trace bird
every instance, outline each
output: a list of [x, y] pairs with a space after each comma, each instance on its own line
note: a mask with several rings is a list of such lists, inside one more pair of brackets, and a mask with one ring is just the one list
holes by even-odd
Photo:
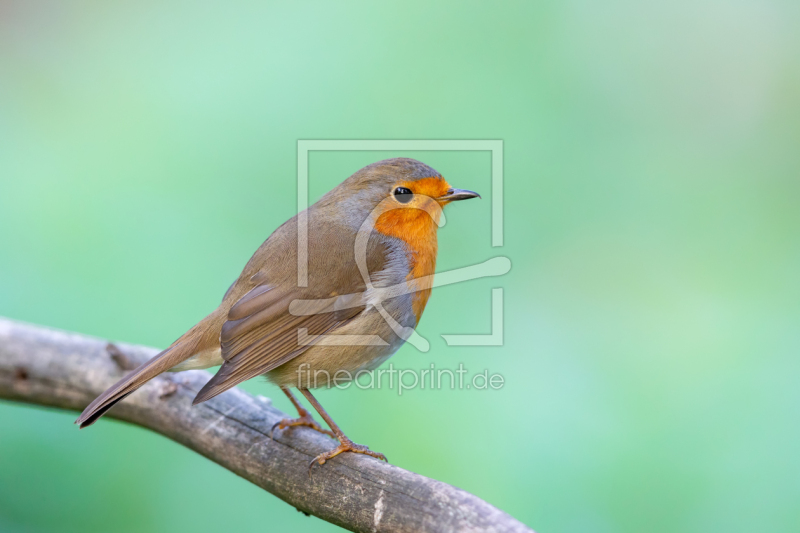
[[[453, 188], [440, 173], [424, 163], [410, 158], [393, 158], [372, 163], [354, 173], [306, 209], [277, 228], [257, 250], [225, 294], [219, 306], [168, 347], [115, 383], [88, 405], [75, 422], [82, 428], [89, 426], [142, 385], [163, 372], [221, 367], [193, 399], [193, 405], [206, 401], [244, 381], [262, 375], [287, 395], [299, 417], [279, 421], [272, 431], [305, 426], [336, 438], [340, 445], [315, 457], [308, 466], [321, 465], [342, 453], [351, 452], [386, 460], [385, 456], [349, 439], [312, 394], [310, 389], [332, 386], [330, 376], [339, 384], [363, 370], [375, 369], [396, 352], [418, 325], [430, 297], [437, 254], [437, 233], [444, 205], [481, 196], [474, 191]], [[323, 429], [290, 391], [296, 387], [331, 429]]]

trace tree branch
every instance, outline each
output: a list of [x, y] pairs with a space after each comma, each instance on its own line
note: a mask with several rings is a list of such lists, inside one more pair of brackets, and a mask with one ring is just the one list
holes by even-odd
[[[345, 454], [308, 473], [308, 464], [315, 455], [336, 446], [330, 438], [309, 430], [277, 432], [275, 441], [270, 436], [270, 427], [287, 415], [273, 407], [267, 397], [255, 397], [235, 388], [205, 403], [191, 408], [191, 401], [210, 377], [205, 371], [187, 371], [157, 377], [111, 410], [109, 416], [148, 428], [186, 446], [273, 494], [300, 510], [353, 531], [366, 532], [434, 532], [457, 531], [532, 532], [526, 526], [475, 496], [449, 485], [361, 455]], [[154, 355], [155, 349], [124, 344], [112, 345], [94, 338], [27, 325], [0, 317], [0, 398], [79, 411], [132, 367]]]

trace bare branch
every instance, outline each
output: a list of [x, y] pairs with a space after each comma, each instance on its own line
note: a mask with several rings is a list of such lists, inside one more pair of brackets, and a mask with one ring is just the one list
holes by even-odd
[[[270, 400], [233, 389], [205, 403], [191, 408], [191, 401], [211, 376], [205, 371], [187, 371], [157, 377], [111, 410], [109, 416], [151, 429], [188, 447], [275, 495], [298, 509], [353, 531], [366, 532], [447, 532], [451, 531], [532, 532], [526, 526], [475, 496], [449, 485], [361, 455], [345, 454], [308, 474], [308, 464], [313, 457], [335, 446], [335, 441], [314, 431], [302, 429], [277, 433], [275, 441], [270, 436], [270, 427], [287, 415], [271, 406]], [[157, 349], [121, 344], [115, 345], [90, 337], [32, 326], [0, 318], [0, 398], [79, 411], [130, 368], [155, 354]]]

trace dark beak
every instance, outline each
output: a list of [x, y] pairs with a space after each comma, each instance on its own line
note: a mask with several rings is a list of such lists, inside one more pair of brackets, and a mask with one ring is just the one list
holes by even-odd
[[479, 194], [473, 191], [462, 189], [449, 189], [446, 194], [442, 196], [437, 198], [438, 201], [445, 201], [449, 202], [469, 199], [474, 198], [482, 198]]

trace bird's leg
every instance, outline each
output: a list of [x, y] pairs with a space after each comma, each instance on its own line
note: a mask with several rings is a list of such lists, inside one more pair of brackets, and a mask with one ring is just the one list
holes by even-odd
[[299, 389], [300, 391], [314, 407], [333, 431], [340, 444], [337, 448], [319, 455], [312, 460], [309, 465], [309, 475], [315, 463], [321, 465], [325, 464], [326, 461], [344, 452], [350, 452], [368, 455], [389, 462], [382, 453], [371, 451], [367, 446], [353, 443], [342, 431], [332, 419], [308, 389]]
[[301, 405], [288, 388], [281, 387], [281, 389], [288, 397], [298, 412], [299, 417], [294, 419], [284, 419], [273, 425], [271, 432], [273, 434], [276, 427], [281, 430], [288, 427], [305, 426], [335, 438], [336, 436], [332, 431], [324, 429], [314, 420], [309, 412]]

